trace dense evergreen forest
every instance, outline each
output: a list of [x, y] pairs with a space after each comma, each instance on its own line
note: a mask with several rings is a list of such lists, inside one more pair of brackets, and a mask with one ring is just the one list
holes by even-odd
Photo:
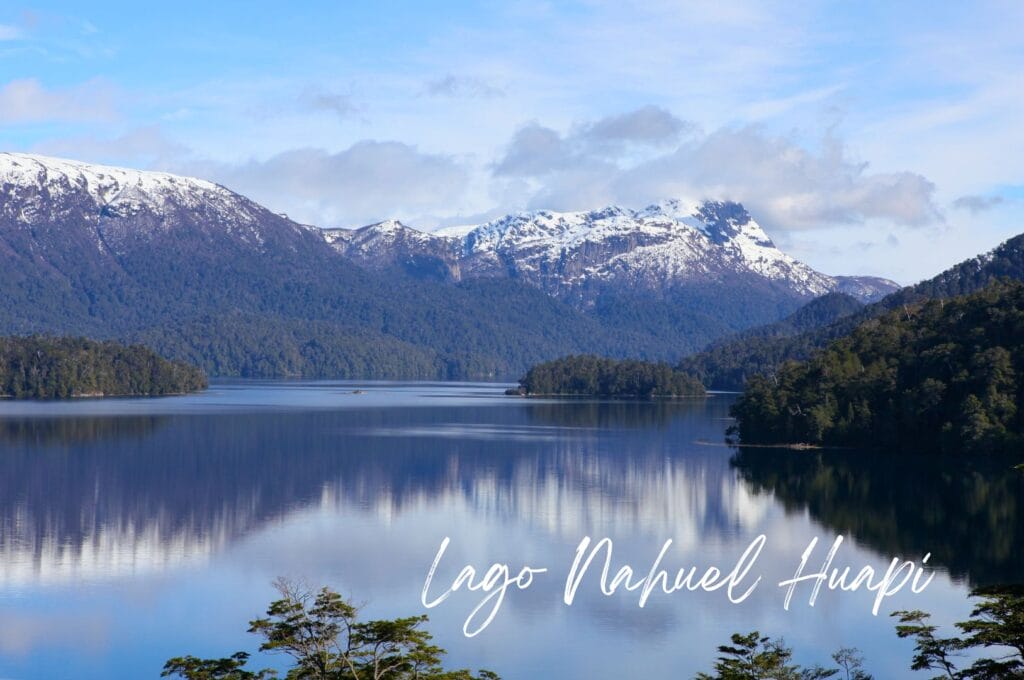
[[[1024, 280], [1024, 234], [1005, 242], [991, 252], [966, 260], [933, 278], [900, 290], [875, 303], [856, 309], [830, 295], [811, 302], [804, 309], [816, 310], [811, 314], [803, 313], [803, 323], [781, 323], [747, 331], [729, 340], [715, 343], [702, 352], [685, 358], [679, 363], [679, 368], [698, 377], [708, 388], [734, 390], [742, 390], [746, 381], [754, 375], [774, 371], [786, 361], [806, 359], [830, 342], [851, 332], [861, 323], [909, 305], [916, 305], [927, 299], [945, 298], [972, 293], [1000, 278]], [[830, 319], [827, 311], [821, 309], [820, 304], [830, 308], [834, 318]], [[790, 320], [799, 316], [803, 310], [799, 310]]]
[[126, 346], [112, 342], [98, 342], [82, 338], [0, 337], [0, 396], [19, 399], [50, 399], [83, 396], [152, 396], [183, 393], [206, 388], [206, 377], [202, 371], [184, 363], [167, 361], [150, 350], [138, 345]]
[[705, 392], [701, 383], [688, 375], [675, 370], [668, 363], [656, 363], [632, 360], [616, 360], [589, 355], [571, 356], [537, 365], [531, 368], [520, 381], [520, 391], [527, 395], [559, 395], [592, 396], [618, 398], [637, 398], [703, 396]]
[[860, 325], [853, 333], [830, 344], [808, 361], [786, 363], [775, 374], [751, 378], [744, 394], [734, 406], [735, 428], [744, 444], [804, 443], [957, 453], [1018, 452], [1024, 432], [1024, 420], [1018, 408], [1024, 394], [1024, 283], [1003, 279], [974, 294], [906, 306]]

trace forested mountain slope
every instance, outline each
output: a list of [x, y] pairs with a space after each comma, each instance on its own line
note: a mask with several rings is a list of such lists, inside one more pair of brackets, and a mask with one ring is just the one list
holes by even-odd
[[740, 390], [747, 379], [757, 374], [774, 372], [785, 361], [806, 359], [829, 342], [850, 332], [861, 322], [927, 299], [942, 298], [974, 292], [1002, 277], [1019, 280], [1024, 279], [1024, 235], [1019, 235], [1005, 242], [990, 252], [971, 258], [926, 281], [904, 288], [858, 310], [823, 325], [803, 330], [793, 327], [791, 333], [762, 332], [754, 330], [730, 340], [718, 343], [701, 352], [683, 359], [678, 367], [699, 377], [708, 388]]
[[733, 410], [741, 442], [751, 444], [802, 443], [955, 453], [1018, 452], [1024, 436], [1024, 416], [1018, 406], [1024, 401], [1024, 283], [1005, 278], [969, 295], [911, 303], [860, 324], [852, 333], [830, 344], [807, 361], [785, 363], [774, 375], [753, 377]]

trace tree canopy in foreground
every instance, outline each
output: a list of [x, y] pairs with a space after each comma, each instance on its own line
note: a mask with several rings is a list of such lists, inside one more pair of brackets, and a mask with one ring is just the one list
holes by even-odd
[[[959, 634], [948, 638], [938, 635], [938, 627], [929, 623], [930, 615], [922, 611], [897, 611], [891, 615], [897, 619], [896, 632], [898, 637], [912, 639], [916, 644], [909, 668], [914, 671], [931, 671], [930, 680], [1004, 680], [1024, 678], [1024, 590], [1017, 585], [972, 590], [971, 596], [978, 599], [968, 620], [956, 623]], [[699, 673], [696, 680], [821, 680], [829, 677], [838, 680], [871, 680], [872, 676], [866, 671], [864, 658], [856, 648], [844, 647], [831, 654], [832, 667], [802, 667], [793, 661], [794, 651], [781, 640], [772, 640], [755, 631], [746, 635], [734, 634], [729, 645], [720, 646], [712, 674]], [[968, 651], [974, 660], [966, 659]]]
[[[282, 578], [274, 582], [280, 598], [269, 605], [265, 617], [250, 621], [249, 632], [259, 635], [263, 640], [259, 651], [286, 655], [292, 664], [283, 677], [288, 680], [501, 680], [491, 671], [445, 670], [442, 663], [445, 650], [431, 643], [432, 635], [421, 627], [428, 620], [425, 615], [389, 620], [358, 621], [358, 608], [327, 587], [316, 591]], [[250, 656], [244, 652], [238, 652], [226, 658], [204, 659], [190, 656], [172, 658], [166, 662], [161, 677], [179, 677], [188, 680], [267, 680], [278, 677], [277, 671], [267, 669], [253, 671], [245, 668]]]

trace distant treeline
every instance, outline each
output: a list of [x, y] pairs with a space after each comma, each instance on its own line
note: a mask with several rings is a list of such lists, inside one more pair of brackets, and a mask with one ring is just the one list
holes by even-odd
[[589, 355], [567, 357], [539, 364], [531, 368], [520, 381], [520, 391], [528, 395], [565, 395], [631, 398], [702, 396], [706, 393], [700, 382], [691, 376], [676, 370], [666, 363], [656, 363], [634, 360], [618, 360]]
[[50, 399], [83, 396], [154, 396], [189, 392], [205, 388], [207, 384], [206, 376], [201, 370], [184, 363], [169, 361], [140, 345], [125, 346], [114, 342], [101, 342], [80, 338], [32, 337], [0, 337], [0, 396], [19, 399]]
[[973, 453], [1018, 451], [1024, 439], [1024, 419], [1018, 406], [1024, 398], [1024, 284], [1005, 279], [971, 295], [907, 306], [861, 324], [850, 335], [836, 340], [806, 362], [788, 362], [772, 375], [753, 377], [732, 410], [741, 442], [755, 444], [800, 443]]

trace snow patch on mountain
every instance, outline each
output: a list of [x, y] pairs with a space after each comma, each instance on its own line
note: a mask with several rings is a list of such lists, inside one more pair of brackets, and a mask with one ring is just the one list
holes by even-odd
[[324, 237], [341, 253], [363, 264], [379, 268], [426, 257], [435, 259], [454, 279], [480, 277], [512, 277], [540, 287], [554, 295], [577, 298], [580, 290], [598, 286], [619, 285], [662, 292], [679, 285], [741, 279], [749, 275], [779, 285], [800, 297], [819, 296], [842, 286], [862, 298], [877, 295], [879, 286], [889, 292], [888, 282], [878, 279], [852, 281], [822, 274], [778, 249], [760, 225], [737, 203], [671, 199], [636, 210], [613, 205], [594, 211], [560, 212], [543, 210], [510, 214], [482, 224], [448, 228], [430, 234], [392, 220], [354, 230], [327, 230]]
[[372, 268], [401, 267], [413, 273], [458, 281], [473, 278], [511, 278], [585, 305], [603, 290], [627, 288], [666, 294], [675, 287], [721, 283], [770, 286], [795, 297], [814, 297], [838, 288], [867, 300], [896, 288], [892, 282], [868, 277], [830, 277], [780, 251], [761, 227], [739, 203], [670, 199], [637, 210], [616, 206], [591, 211], [559, 212], [544, 210], [514, 213], [481, 224], [453, 227], [432, 233], [417, 230], [394, 219], [356, 229], [318, 229], [298, 224], [212, 182], [160, 172], [132, 170], [22, 153], [0, 153], [0, 218], [17, 230], [31, 225], [37, 244], [56, 244], [74, 224], [80, 237], [101, 251], [119, 255], [162, 238], [193, 237], [211, 245], [241, 244], [258, 249], [299, 247], [292, 237], [322, 239], [345, 257]]
[[180, 199], [183, 204], [196, 205], [199, 196], [230, 195], [230, 191], [208, 181], [159, 172], [143, 171], [91, 164], [30, 154], [3, 152], [0, 156], [0, 185], [33, 186], [48, 193], [50, 198], [57, 199], [67, 194], [85, 192], [99, 204], [106, 205], [121, 201], [157, 202], [172, 196]]
[[189, 224], [212, 236], [218, 231], [256, 248], [266, 247], [265, 227], [271, 220], [277, 225], [286, 225], [294, 232], [311, 232], [312, 228], [299, 225], [271, 213], [252, 201], [212, 182], [162, 172], [144, 171], [92, 164], [31, 154], [2, 152], [0, 156], [0, 215], [18, 223], [51, 228], [71, 220], [80, 220], [89, 229], [97, 249], [123, 253], [128, 242], [174, 231]]

